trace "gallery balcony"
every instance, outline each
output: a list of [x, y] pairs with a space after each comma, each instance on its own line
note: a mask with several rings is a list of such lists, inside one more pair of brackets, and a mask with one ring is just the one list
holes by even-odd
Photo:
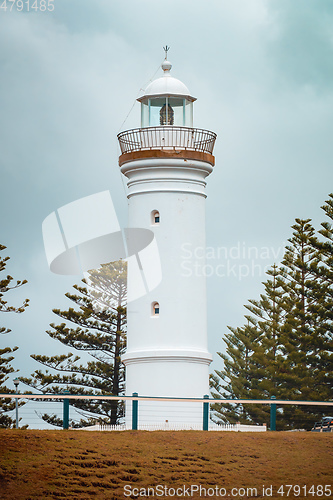
[[133, 129], [119, 133], [118, 137], [121, 153], [119, 160], [119, 165], [136, 159], [151, 158], [179, 158], [200, 160], [205, 161], [213, 165], [215, 160], [213, 154], [213, 150], [216, 138], [216, 134], [210, 131], [201, 129], [169, 125], [141, 128]]

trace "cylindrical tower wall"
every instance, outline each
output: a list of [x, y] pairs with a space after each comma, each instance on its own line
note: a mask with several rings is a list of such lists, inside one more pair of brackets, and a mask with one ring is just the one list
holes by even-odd
[[[204, 197], [180, 192], [154, 192], [143, 195], [134, 195], [129, 202], [129, 227], [149, 228], [154, 232], [161, 262], [162, 278], [160, 285], [151, 292], [130, 304], [128, 308], [128, 339], [128, 350], [144, 350], [148, 348], [173, 348], [178, 347], [198, 349], [207, 349], [206, 320], [206, 286], [204, 277], [189, 273], [184, 262], [189, 245], [193, 248], [205, 248], [204, 216], [205, 217]], [[151, 224], [152, 215], [155, 210], [159, 211], [160, 223], [155, 225]], [[159, 316], [154, 315], [152, 308], [156, 301], [159, 305]], [[196, 262], [200, 267], [203, 263], [203, 257]]]
[[[127, 176], [129, 211], [128, 228], [144, 228], [153, 231], [158, 248], [162, 274], [162, 280], [158, 286], [146, 294], [128, 304], [128, 335], [127, 351], [123, 358], [126, 368], [126, 394], [136, 392], [142, 396], [183, 397], [201, 397], [209, 392], [209, 365], [212, 358], [207, 349], [206, 284], [203, 268], [205, 261], [205, 178], [212, 172], [212, 165], [205, 161], [182, 158], [140, 158], [122, 164], [121, 171]], [[185, 428], [189, 425], [200, 425], [202, 417], [202, 403], [182, 405], [183, 415], [179, 414], [177, 403], [166, 403], [161, 405], [143, 402], [139, 405], [145, 410], [142, 415], [143, 423], [183, 422]], [[131, 281], [131, 266], [129, 266], [129, 295], [135, 295], [131, 289], [136, 284]], [[191, 248], [192, 258], [189, 264], [188, 248]], [[129, 424], [130, 410], [127, 404], [127, 420]], [[155, 314], [154, 304], [158, 304], [158, 314]], [[153, 217], [157, 212], [159, 217], [157, 223]]]
[[[158, 247], [162, 271], [162, 280], [159, 286], [144, 296], [130, 303], [128, 307], [128, 345], [125, 360], [134, 351], [141, 351], [161, 349], [192, 350], [207, 354], [206, 282], [202, 268], [205, 262], [205, 178], [212, 170], [211, 164], [200, 161], [190, 161], [182, 159], [142, 159], [126, 163], [122, 168], [123, 173], [128, 177], [129, 197], [129, 227], [150, 229], [154, 232]], [[189, 246], [196, 251], [190, 272], [185, 259]], [[159, 304], [159, 314], [155, 316], [153, 308], [154, 302]], [[157, 211], [160, 219], [155, 224], [154, 215]], [[129, 289], [132, 285], [129, 276]]]

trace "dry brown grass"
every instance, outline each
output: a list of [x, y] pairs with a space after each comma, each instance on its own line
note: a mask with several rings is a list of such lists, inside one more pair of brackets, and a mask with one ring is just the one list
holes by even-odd
[[[8, 430], [0, 430], [0, 498], [7, 500], [52, 499], [69, 499], [74, 500], [97, 499], [114, 500], [124, 499], [124, 485], [141, 488], [163, 485], [174, 488], [196, 484], [206, 487], [218, 485], [227, 489], [228, 493], [235, 487], [258, 488], [257, 498], [262, 498], [262, 485], [273, 485], [273, 492], [282, 484], [303, 485], [333, 484], [333, 434], [305, 433], [246, 433], [189, 431], [167, 432], [159, 431], [153, 432], [137, 431], [111, 432]], [[231, 497], [245, 499], [254, 497], [245, 495]], [[270, 498], [284, 498], [276, 493]], [[169, 496], [151, 497], [150, 498], [172, 498]], [[310, 495], [306, 498], [320, 498]], [[221, 498], [216, 495], [208, 498]], [[139, 498], [133, 495], [128, 498]], [[190, 498], [200, 498], [194, 495]]]

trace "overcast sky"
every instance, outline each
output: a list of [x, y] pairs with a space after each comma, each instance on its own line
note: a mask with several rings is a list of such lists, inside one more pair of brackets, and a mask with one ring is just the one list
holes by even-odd
[[[162, 46], [168, 43], [173, 76], [182, 80], [198, 100], [194, 104], [194, 126], [215, 131], [218, 135], [215, 151], [216, 165], [208, 180], [207, 217], [207, 245], [210, 250], [208, 287], [209, 347], [214, 356], [213, 369], [221, 366], [216, 351], [225, 349], [221, 340], [228, 326], [242, 326], [245, 301], [259, 296], [264, 268], [280, 260], [295, 217], [312, 218], [316, 228], [324, 218], [321, 206], [333, 188], [333, 124], [333, 2], [329, 0], [134, 0], [54, 0], [54, 12], [21, 12], [0, 10], [0, 97], [1, 243], [7, 246], [5, 253], [11, 256], [8, 271], [17, 279], [28, 278], [29, 284], [7, 297], [15, 305], [28, 296], [32, 306], [22, 315], [2, 314], [1, 325], [12, 327], [12, 334], [0, 337], [1, 344], [20, 347], [13, 364], [24, 377], [40, 366], [29, 358], [30, 353], [51, 354], [67, 352], [61, 344], [49, 338], [45, 331], [51, 321], [56, 321], [52, 308], [70, 306], [64, 295], [78, 279], [52, 274], [48, 269], [43, 246], [41, 226], [44, 219], [57, 208], [83, 197], [109, 189], [122, 227], [126, 226], [127, 203], [118, 165], [119, 151], [116, 136], [119, 131], [141, 126], [138, 102], [129, 114], [135, 100], [152, 78], [162, 75], [159, 68], [164, 56]], [[229, 266], [229, 276], [220, 277], [222, 265]]]

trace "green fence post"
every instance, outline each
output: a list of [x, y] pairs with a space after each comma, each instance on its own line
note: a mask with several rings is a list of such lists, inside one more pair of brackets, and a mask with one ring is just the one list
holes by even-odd
[[[270, 431], [276, 431], [276, 404], [273, 404], [272, 402], [270, 409]], [[276, 398], [275, 396], [271, 396], [271, 400], [277, 399]]]
[[[18, 407], [18, 398], [15, 398], [15, 402], [16, 418], [16, 422], [15, 426], [17, 430], [19, 428], [19, 424]], [[15, 386], [16, 392], [18, 394], [19, 379], [16, 377], [13, 381]]]
[[[137, 430], [138, 424], [138, 400], [132, 400], [132, 430]], [[133, 397], [137, 397], [139, 395], [136, 392], [132, 394]]]
[[[63, 400], [63, 429], [65, 430], [69, 428], [69, 399], [65, 398]], [[69, 391], [64, 391], [64, 394], [69, 394]]]
[[[204, 431], [208, 431], [209, 413], [209, 402], [204, 402], [203, 405], [203, 429]], [[208, 395], [204, 395], [204, 399], [209, 399], [209, 397]]]

